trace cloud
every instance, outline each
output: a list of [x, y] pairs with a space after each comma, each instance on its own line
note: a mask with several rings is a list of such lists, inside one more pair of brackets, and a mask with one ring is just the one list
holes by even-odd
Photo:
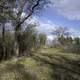
[[77, 30], [73, 28], [70, 28], [69, 32], [70, 31], [71, 32], [71, 36], [74, 38], [75, 37], [80, 37], [80, 31]]
[[50, 21], [48, 20], [41, 20], [43, 21], [40, 20], [39, 22], [39, 26], [37, 28], [38, 31], [44, 33], [48, 35], [51, 34], [51, 33], [55, 28], [56, 27], [58, 26], [56, 25]]
[[[59, 25], [57, 25], [51, 21], [45, 18], [44, 18], [32, 17], [34, 18], [30, 18], [32, 19], [27, 22], [30, 23], [35, 23], [35, 22], [39, 24], [37, 25], [36, 30], [39, 32], [37, 33], [42, 33], [46, 34], [48, 39], [50, 40], [54, 40], [52, 39], [56, 38], [56, 36], [51, 34], [53, 30], [54, 32], [55, 28], [59, 27]], [[70, 35], [74, 38], [75, 37], [80, 37], [80, 31], [77, 30], [73, 28], [68, 28], [70, 33], [72, 34]]]
[[47, 38], [49, 40], [53, 40], [54, 36], [52, 35], [48, 35]]
[[32, 17], [34, 18], [30, 18], [32, 19], [27, 22], [32, 24], [33, 23], [37, 23], [37, 25], [36, 29], [38, 33], [43, 33], [47, 35], [47, 39], [52, 41], [53, 40], [55, 36], [51, 34], [52, 32], [53, 31], [54, 31], [57, 26], [58, 28], [58, 25], [54, 24], [52, 21], [48, 20], [47, 19], [43, 17], [44, 18], [36, 17]]
[[33, 19], [32, 19], [27, 23], [35, 23], [36, 22], [37, 23], [37, 27], [36, 28], [38, 32], [39, 33], [43, 33], [47, 35], [51, 34], [51, 33], [55, 28], [56, 27], [58, 26], [52, 22], [53, 21], [48, 20], [45, 18], [41, 18], [41, 19], [37, 17], [33, 17]]
[[56, 8], [57, 11], [64, 16], [71, 20], [80, 20], [80, 0], [50, 0], [54, 3], [53, 7]]

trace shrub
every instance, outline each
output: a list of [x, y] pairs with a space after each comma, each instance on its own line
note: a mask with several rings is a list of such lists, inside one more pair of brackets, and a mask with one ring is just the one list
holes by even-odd
[[65, 46], [63, 49], [64, 52], [73, 53], [80, 53], [80, 45], [77, 45], [73, 44], [71, 45]]

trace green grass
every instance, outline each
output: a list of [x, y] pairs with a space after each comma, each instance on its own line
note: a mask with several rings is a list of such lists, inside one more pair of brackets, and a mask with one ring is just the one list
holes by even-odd
[[31, 57], [22, 57], [17, 59], [15, 58], [11, 60], [7, 61], [5, 61], [1, 62], [0, 67], [0, 80], [80, 80], [80, 63], [79, 65], [80, 61], [79, 63], [80, 59], [80, 55], [78, 53], [78, 55], [71, 53], [64, 53], [60, 52], [60, 50], [52, 48], [44, 48], [46, 49], [41, 49], [37, 52], [32, 54], [34, 55]]

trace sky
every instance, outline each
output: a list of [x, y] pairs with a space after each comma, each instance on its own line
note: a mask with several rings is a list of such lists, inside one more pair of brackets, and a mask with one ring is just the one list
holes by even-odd
[[70, 32], [74, 35], [72, 36], [78, 37], [76, 36], [80, 37], [80, 0], [51, 0], [53, 4], [54, 5], [50, 5], [50, 7], [46, 8], [46, 11], [45, 9], [39, 17], [34, 17], [34, 21], [35, 19], [38, 23], [39, 21], [39, 27], [37, 28], [39, 32], [43, 32], [43, 33], [47, 34], [48, 37], [52, 39], [52, 37], [51, 33], [55, 28], [60, 26], [64, 27], [68, 27]]

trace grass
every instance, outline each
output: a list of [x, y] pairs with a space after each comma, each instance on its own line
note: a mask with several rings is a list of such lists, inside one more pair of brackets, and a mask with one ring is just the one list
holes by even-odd
[[36, 53], [34, 53], [32, 57], [22, 57], [18, 59], [14, 58], [14, 61], [13, 59], [8, 61], [2, 62], [0, 65], [0, 80], [80, 80], [80, 56], [78, 53], [77, 55], [72, 53], [64, 53], [60, 52], [60, 50], [52, 48], [43, 48], [45, 49], [41, 49]]

